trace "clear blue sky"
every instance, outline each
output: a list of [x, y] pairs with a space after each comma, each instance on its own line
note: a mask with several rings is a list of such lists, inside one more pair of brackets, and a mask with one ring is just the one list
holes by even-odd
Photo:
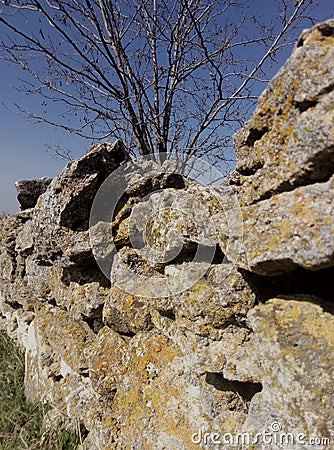
[[[23, 102], [26, 107], [33, 106], [35, 101], [33, 97], [25, 98], [14, 88], [20, 84], [19, 79], [22, 74], [19, 68], [4, 61], [0, 60], [0, 181], [0, 213], [4, 211], [12, 213], [18, 211], [18, 206], [14, 184], [16, 180], [36, 178], [47, 176], [55, 176], [64, 166], [66, 162], [55, 159], [51, 151], [47, 151], [47, 146], [54, 147], [58, 145], [71, 150], [74, 157], [80, 157], [91, 143], [61, 130], [43, 124], [33, 124], [7, 109], [15, 109], [14, 104]], [[321, 18], [330, 17], [334, 10], [332, 0], [318, 0], [319, 4], [314, 12], [314, 17]], [[261, 14], [268, 17], [271, 13], [269, 0], [258, 0], [259, 10], [253, 14]], [[279, 60], [279, 65], [283, 64], [287, 55], [291, 53], [291, 49]], [[274, 69], [274, 73], [278, 70], [279, 66]]]

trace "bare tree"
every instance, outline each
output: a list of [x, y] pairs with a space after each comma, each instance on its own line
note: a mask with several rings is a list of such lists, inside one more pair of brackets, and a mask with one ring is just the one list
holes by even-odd
[[90, 139], [102, 139], [118, 137], [124, 140], [130, 149], [143, 155], [164, 152], [182, 152], [188, 155], [210, 155], [223, 158], [223, 148], [228, 144], [231, 131], [246, 118], [257, 96], [256, 83], [267, 80], [266, 70], [280, 48], [294, 39], [314, 6], [312, 0], [276, 0], [277, 14], [265, 23], [252, 9], [252, 1], [237, 0], [1, 0], [2, 8], [0, 19], [0, 56], [21, 66], [26, 75], [21, 86], [22, 93], [41, 95], [41, 112], [29, 112], [30, 118], [57, 126]]

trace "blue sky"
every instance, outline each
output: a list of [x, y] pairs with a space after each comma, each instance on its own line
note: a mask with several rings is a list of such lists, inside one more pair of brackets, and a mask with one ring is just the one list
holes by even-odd
[[[55, 176], [64, 167], [65, 162], [54, 157], [52, 150], [47, 150], [48, 146], [52, 148], [58, 145], [70, 149], [74, 157], [78, 157], [82, 155], [90, 144], [90, 142], [78, 137], [68, 134], [63, 130], [57, 129], [45, 124], [32, 124], [12, 111], [15, 103], [23, 103], [27, 109], [34, 106], [35, 99], [31, 97], [24, 97], [15, 89], [20, 83], [19, 78], [23, 75], [19, 68], [4, 61], [0, 60], [0, 134], [1, 138], [0, 151], [0, 212], [7, 212], [12, 213], [18, 211], [18, 204], [16, 199], [15, 180], [36, 178], [47, 176]], [[330, 17], [333, 12], [333, 5], [332, 0], [319, 0], [318, 5], [314, 12], [314, 17], [321, 18]], [[259, 9], [253, 13], [269, 17], [271, 13], [268, 0], [258, 0]], [[280, 59], [278, 66], [273, 69], [274, 74], [283, 63], [291, 52], [290, 48]]]

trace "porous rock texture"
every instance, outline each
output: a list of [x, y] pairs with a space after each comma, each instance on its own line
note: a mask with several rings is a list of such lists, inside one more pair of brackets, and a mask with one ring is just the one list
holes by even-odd
[[[95, 145], [80, 159], [71, 163], [50, 183], [33, 208], [0, 218], [0, 324], [26, 351], [25, 389], [28, 398], [49, 402], [48, 421], [64, 420], [81, 429], [81, 449], [182, 449], [213, 448], [266, 449], [271, 448], [330, 449], [334, 441], [333, 403], [334, 399], [334, 332], [332, 279], [334, 275], [333, 190], [334, 132], [334, 20], [303, 32], [290, 58], [264, 91], [252, 118], [235, 137], [237, 167], [223, 185], [214, 188], [197, 184], [181, 175], [160, 172], [144, 177], [132, 172], [130, 159], [121, 141]], [[98, 190], [112, 172], [126, 166], [121, 175], [125, 181], [123, 193], [112, 191], [120, 200], [114, 215], [95, 221], [91, 209]]]
[[41, 194], [43, 194], [48, 186], [53, 179], [48, 177], [43, 177], [43, 178], [31, 180], [20, 180], [15, 183], [17, 194], [17, 198], [20, 205], [21, 210], [32, 208], [35, 206], [37, 201]]

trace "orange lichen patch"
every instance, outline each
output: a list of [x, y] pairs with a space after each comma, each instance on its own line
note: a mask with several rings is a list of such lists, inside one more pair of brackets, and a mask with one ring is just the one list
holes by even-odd
[[279, 221], [277, 225], [278, 231], [281, 237], [282, 236], [283, 236], [287, 238], [291, 236], [291, 220], [286, 219], [282, 219], [284, 220]]
[[[126, 359], [126, 371], [120, 384], [120, 388], [116, 394], [113, 405], [115, 417], [117, 417], [127, 435], [130, 443], [131, 437], [140, 436], [140, 442], [145, 441], [146, 448], [154, 448], [154, 441], [148, 438], [151, 431], [153, 436], [160, 432], [166, 433], [183, 439], [186, 435], [190, 425], [181, 414], [176, 419], [174, 405], [183, 396], [178, 386], [173, 383], [173, 378], [179, 378], [177, 371], [173, 369], [173, 362], [180, 352], [176, 346], [164, 336], [156, 333], [151, 332], [137, 337], [131, 342]], [[154, 424], [150, 419], [154, 413]], [[189, 435], [185, 442], [190, 442]]]

